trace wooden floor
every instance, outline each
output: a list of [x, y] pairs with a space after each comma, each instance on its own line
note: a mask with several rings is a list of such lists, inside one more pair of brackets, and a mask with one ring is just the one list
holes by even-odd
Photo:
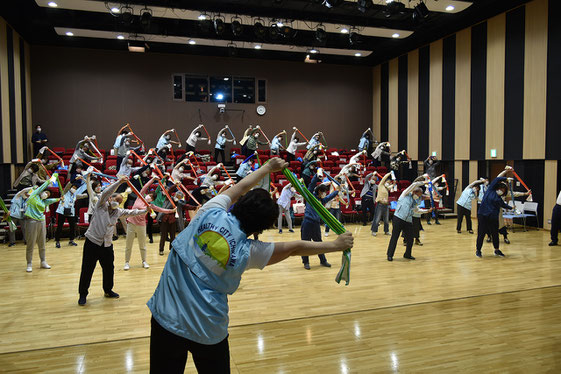
[[[360, 373], [409, 372], [546, 373], [561, 372], [561, 247], [548, 247], [549, 233], [545, 231], [516, 232], [510, 235], [512, 245], [500, 244], [507, 258], [494, 258], [491, 244], [485, 243], [482, 260], [475, 257], [475, 235], [455, 233], [455, 222], [443, 220], [440, 226], [426, 225], [421, 237], [425, 245], [413, 248], [414, 262], [400, 258], [404, 248], [400, 243], [393, 263], [386, 262], [385, 254], [390, 236], [371, 237], [368, 226], [346, 225], [356, 236], [351, 269], [351, 284], [345, 287], [334, 282], [341, 255], [327, 255], [333, 268], [320, 267], [318, 258], [311, 258], [311, 271], [304, 270], [299, 258], [294, 258], [261, 271], [247, 271], [238, 292], [230, 298], [230, 340], [232, 373]], [[32, 273], [25, 273], [25, 250], [23, 245], [2, 249], [2, 264], [0, 268], [0, 372], [104, 373], [147, 372], [149, 364], [149, 312], [145, 304], [156, 286], [166, 258], [157, 255], [157, 244], [149, 244], [148, 257], [151, 269], [142, 269], [136, 245], [130, 271], [123, 271], [124, 241], [122, 237], [115, 244], [115, 290], [122, 295], [118, 300], [103, 299], [100, 268], [96, 269], [86, 308], [77, 306], [82, 241], [75, 247], [54, 248], [54, 241], [47, 242], [47, 258], [52, 270], [39, 269], [37, 257]], [[286, 240], [299, 238], [299, 228], [296, 234], [269, 232], [262, 235], [262, 240]], [[194, 372], [193, 363], [189, 360], [186, 372]]]

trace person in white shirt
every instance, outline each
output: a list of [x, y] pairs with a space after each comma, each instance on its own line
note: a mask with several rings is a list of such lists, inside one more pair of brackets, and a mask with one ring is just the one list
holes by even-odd
[[205, 125], [201, 124], [195, 128], [191, 133], [186, 142], [187, 143], [186, 148], [187, 152], [191, 151], [195, 152], [196, 148], [196, 143], [199, 141], [204, 140], [208, 140], [210, 146], [210, 139], [201, 136], [201, 131], [200, 131], [204, 126]]
[[283, 214], [284, 214], [289, 228], [289, 232], [294, 233], [290, 211], [292, 197], [297, 193], [293, 186], [289, 183], [283, 188], [280, 196], [277, 202], [279, 208], [278, 223], [278, 227], [279, 233], [282, 233], [283, 221]]
[[295, 136], [297, 131], [295, 127], [294, 129], [294, 133], [292, 134], [290, 142], [286, 150], [288, 154], [287, 161], [295, 161], [295, 155], [298, 147], [301, 146], [308, 144], [305, 142], [299, 142], [299, 138]]
[[224, 125], [226, 126], [220, 130], [216, 139], [215, 147], [214, 160], [216, 162], [218, 162], [218, 156], [220, 155], [223, 163], [226, 163], [225, 152], [225, 148], [226, 142], [234, 142], [235, 140], [234, 138], [230, 139], [227, 138], [227, 133], [228, 125]]

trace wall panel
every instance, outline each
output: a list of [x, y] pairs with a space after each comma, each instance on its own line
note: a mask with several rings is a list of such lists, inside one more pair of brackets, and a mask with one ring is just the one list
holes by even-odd
[[418, 147], [419, 142], [418, 139], [418, 130], [419, 116], [418, 112], [419, 98], [419, 53], [417, 49], [409, 53], [408, 58], [407, 93], [408, 91], [407, 100], [408, 107], [407, 108], [407, 151], [410, 157], [415, 160], [419, 158]]
[[545, 170], [544, 193], [544, 201], [543, 205], [544, 217], [544, 228], [551, 229], [551, 226], [548, 222], [551, 218], [552, 209], [556, 203], [557, 196], [559, 192], [557, 188], [557, 183], [558, 160], [545, 160]]
[[389, 71], [388, 94], [388, 140], [392, 146], [392, 151], [397, 151], [398, 143], [398, 59], [394, 59], [389, 62]]
[[456, 34], [456, 57], [455, 112], [455, 155], [456, 159], [465, 160], [469, 160], [470, 156], [470, 93], [471, 71], [471, 29], [465, 29]]
[[380, 140], [381, 124], [381, 116], [380, 112], [381, 96], [381, 67], [382, 66], [378, 65], [373, 68], [373, 110], [372, 114], [373, 124], [373, 132], [376, 140]]
[[442, 158], [442, 84], [443, 62], [443, 41], [439, 39], [439, 41], [432, 43], [430, 47], [430, 98], [429, 127], [429, 151], [431, 154], [436, 151], [439, 158]]

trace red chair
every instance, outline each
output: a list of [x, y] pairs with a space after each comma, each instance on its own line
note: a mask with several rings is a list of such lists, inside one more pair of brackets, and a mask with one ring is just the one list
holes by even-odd
[[289, 167], [295, 169], [297, 169], [301, 167], [301, 162], [297, 161], [290, 161], [289, 163]]
[[87, 222], [87, 214], [88, 208], [86, 207], [82, 207], [84, 208], [80, 208], [79, 213], [79, 219], [77, 224], [79, 233], [81, 232], [80, 229], [82, 228], [86, 228], [86, 231], [89, 226], [89, 222]]
[[65, 148], [63, 147], [53, 147], [51, 150], [58, 155], [64, 154], [65, 150]]
[[357, 199], [353, 200], [352, 197], [349, 206], [347, 207], [342, 203], [340, 204], [341, 214], [344, 222], [344, 218], [347, 217], [351, 218], [351, 222], [355, 222], [357, 215], [358, 217], [358, 212], [356, 209], [355, 200]]

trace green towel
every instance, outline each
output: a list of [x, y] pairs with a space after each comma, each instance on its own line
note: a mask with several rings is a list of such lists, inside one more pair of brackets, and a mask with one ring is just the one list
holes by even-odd
[[[299, 182], [295, 174], [286, 168], [282, 171], [294, 188], [299, 192], [318, 214], [322, 219], [336, 234], [341, 235], [346, 231], [344, 227], [315, 197], [308, 189]], [[342, 280], [346, 281], [345, 285], [348, 285], [350, 281], [350, 272], [351, 250], [349, 249], [343, 250], [341, 267], [335, 279], [338, 284]]]
[[[9, 230], [12, 232], [16, 231], [17, 227], [14, 222], [13, 222], [11, 217], [6, 217], [6, 222], [7, 222], [9, 226]], [[5, 203], [1, 197], [0, 198], [0, 206], [4, 211], [6, 214], [10, 212], [9, 211], [6, 206]]]

